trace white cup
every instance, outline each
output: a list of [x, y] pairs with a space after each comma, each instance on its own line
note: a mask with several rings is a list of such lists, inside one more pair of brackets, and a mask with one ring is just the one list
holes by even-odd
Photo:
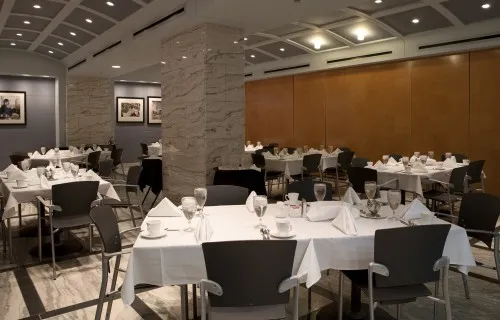
[[431, 224], [433, 222], [435, 215], [433, 212], [422, 212], [421, 215], [421, 219], [422, 223], [427, 224]]
[[462, 163], [463, 161], [463, 164], [469, 165], [470, 164], [470, 160], [468, 159], [463, 159]]
[[298, 204], [299, 194], [297, 193], [288, 193], [285, 197], [289, 204], [293, 205]]
[[161, 221], [159, 220], [148, 220], [146, 224], [149, 235], [155, 237], [160, 235], [161, 233]]
[[373, 167], [373, 163], [374, 162], [370, 161], [368, 163], [367, 161], [367, 166], [372, 167]]
[[28, 185], [27, 181], [25, 180], [16, 180], [17, 186], [19, 188], [27, 187]]
[[15, 171], [8, 171], [7, 173], [7, 177], [8, 181], [12, 181], [12, 176], [14, 175]]
[[284, 218], [277, 218], [276, 220], [276, 224], [277, 230], [280, 235], [285, 236], [289, 234], [292, 229], [292, 227], [290, 219]]

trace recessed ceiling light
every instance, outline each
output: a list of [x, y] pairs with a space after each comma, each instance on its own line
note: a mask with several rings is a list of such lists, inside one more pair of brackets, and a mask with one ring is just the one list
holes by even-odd
[[110, 1], [107, 1], [106, 3], [107, 5], [112, 7], [113, 5], [114, 7], [114, 3]]
[[165, 61], [161, 61], [161, 64], [166, 64], [166, 62]]
[[50, 78], [50, 76], [46, 75], [41, 76], [45, 78]]
[[239, 42], [237, 41], [233, 41], [234, 44], [237, 44]]
[[417, 18], [414, 18], [412, 21], [412, 23], [417, 24], [421, 21]]
[[323, 45], [323, 41], [320, 39], [316, 39], [312, 41], [313, 45], [314, 45], [314, 49], [319, 50], [320, 50], [322, 45]]
[[187, 57], [186, 56], [182, 56], [182, 59], [186, 59]]
[[492, 6], [488, 3], [486, 3], [482, 5], [482, 8], [484, 9], [488, 9]]
[[257, 57], [256, 56], [252, 54], [250, 57], [253, 58]]
[[16, 43], [13, 42], [9, 44], [12, 46], [16, 46]]
[[377, 4], [379, 4], [383, 2], [382, 0], [375, 0], [374, 2]]
[[22, 36], [22, 33], [17, 33], [16, 35], [20, 37]]
[[245, 37], [243, 40], [246, 41], [249, 39]]
[[357, 29], [355, 32], [358, 41], [364, 41], [366, 36], [367, 36], [368, 33], [366, 29], [360, 28], [362, 29]]
[[92, 23], [92, 20], [88, 18], [84, 20], [88, 23]]
[[29, 25], [30, 23], [30, 21], [26, 20], [22, 23]]
[[41, 7], [40, 5], [35, 4], [34, 6], [33, 4], [33, 8], [38, 9], [42, 8]]
[[51, 50], [47, 51], [51, 54], [55, 53]]
[[177, 41], [176, 44], [180, 44], [180, 41]]
[[121, 66], [117, 65], [113, 65], [112, 68], [117, 69], [121, 68]]
[[284, 52], [285, 50], [285, 48], [280, 48], [280, 51]]
[[62, 42], [58, 42], [58, 44], [59, 46], [63, 46], [64, 44]]
[[76, 33], [74, 32], [70, 32], [70, 35], [75, 36], [76, 36]]

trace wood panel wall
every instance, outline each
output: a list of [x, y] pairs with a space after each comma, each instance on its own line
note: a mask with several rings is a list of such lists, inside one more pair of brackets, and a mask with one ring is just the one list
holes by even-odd
[[283, 146], [319, 146], [320, 144], [351, 147], [358, 156], [377, 160], [384, 154], [391, 153], [410, 154], [415, 151], [426, 152], [432, 149], [438, 156], [447, 151], [467, 154], [472, 160], [486, 159], [486, 191], [500, 195], [500, 168], [496, 169], [494, 165], [500, 157], [500, 143], [495, 142], [500, 133], [500, 91], [498, 87], [500, 80], [500, 49], [492, 50], [349, 68], [250, 82], [246, 83], [246, 125], [247, 139], [253, 141], [278, 142]]

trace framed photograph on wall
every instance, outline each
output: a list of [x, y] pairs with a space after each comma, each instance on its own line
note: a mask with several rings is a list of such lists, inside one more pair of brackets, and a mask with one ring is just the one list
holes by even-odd
[[117, 123], [144, 123], [144, 98], [124, 97], [116, 97], [116, 107]]
[[161, 124], [161, 116], [162, 112], [161, 101], [161, 97], [148, 96], [147, 98], [148, 102], [148, 116], [147, 123], [150, 124]]
[[11, 125], [26, 124], [26, 91], [4, 91], [0, 90], [0, 125]]

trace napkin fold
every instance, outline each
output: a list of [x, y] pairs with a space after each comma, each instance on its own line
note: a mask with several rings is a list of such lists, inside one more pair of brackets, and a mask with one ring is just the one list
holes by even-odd
[[8, 173], [6, 172], [11, 172], [16, 170], [20, 170], [19, 169], [16, 165], [13, 164], [10, 164], [8, 167], [1, 172], [2, 175], [6, 175]]
[[159, 142], [155, 142], [153, 143], [149, 146], [156, 147], [160, 147], [161, 146]]
[[148, 216], [149, 217], [182, 217], [180, 209], [171, 202], [168, 198], [165, 198], [153, 208], [149, 211]]
[[53, 149], [49, 149], [51, 150], [47, 151], [45, 155], [51, 157], [55, 155], [55, 151]]
[[202, 243], [210, 240], [210, 239], [213, 234], [213, 229], [210, 224], [209, 217], [205, 215], [202, 215], [199, 221], [195, 232], [195, 236], [198, 243]]
[[383, 163], [379, 160], [373, 165], [374, 170], [375, 169], [378, 170], [382, 170], [386, 169]]
[[315, 154], [319, 152], [317, 149], [311, 148], [310, 148], [307, 153], [308, 154]]
[[426, 161], [426, 166], [433, 166], [437, 165], [437, 161], [434, 159], [428, 158]]
[[253, 190], [247, 198], [246, 203], [246, 207], [248, 211], [252, 213], [254, 212], [253, 199], [253, 198], [257, 196], [256, 192], [254, 191]]
[[51, 189], [50, 185], [47, 178], [46, 179], [45, 175], [42, 175], [40, 178], [40, 185], [42, 189]]
[[342, 204], [335, 204], [331, 203], [327, 205], [320, 202], [312, 203], [307, 213], [307, 218], [312, 222], [331, 220], [337, 217], [340, 211], [342, 210], [343, 206]]
[[87, 154], [89, 154], [94, 151], [90, 148], [89, 148], [87, 149], [86, 149], [84, 153]]
[[252, 164], [249, 168], [249, 169], [261, 172], [261, 168], [259, 168], [254, 164]]
[[446, 168], [454, 168], [456, 165], [456, 160], [454, 161], [452, 156], [452, 158], [448, 158], [443, 162], [443, 166]]
[[41, 157], [42, 156], [38, 151], [34, 151], [32, 155], [32, 158]]
[[361, 200], [355, 191], [352, 187], [349, 187], [344, 195], [342, 199], [342, 201], [350, 204], [351, 205], [356, 205], [361, 203]]
[[263, 152], [262, 151], [262, 155], [265, 157], [263, 158], [274, 158], [274, 156], [271, 152], [267, 151]]
[[17, 168], [17, 170], [13, 171], [9, 171], [12, 173], [9, 173], [9, 180], [13, 181], [20, 180], [28, 180], [28, 176], [21, 170]]
[[419, 159], [415, 156], [413, 156], [410, 158], [410, 162], [414, 162], [418, 160]]
[[91, 177], [92, 179], [92, 181], [99, 181], [100, 179], [100, 178], [93, 170], [89, 170], [82, 175], [82, 180], [87, 180], [87, 177]]
[[337, 148], [331, 153], [337, 155], [343, 151], [338, 148]]
[[358, 234], [354, 219], [350, 212], [349, 207], [350, 206], [343, 206], [337, 216], [332, 222], [332, 225], [347, 235], [356, 235]]
[[408, 207], [405, 212], [403, 216], [403, 219], [408, 221], [411, 220], [416, 219], [420, 219], [421, 217], [421, 213], [424, 212], [431, 212], [420, 200], [416, 199], [414, 199]]
[[103, 151], [101, 147], [99, 146], [98, 146], [95, 151]]
[[393, 166], [397, 165], [399, 163], [392, 157], [391, 156], [388, 160], [388, 163], [386, 164]]
[[419, 173], [428, 173], [428, 171], [425, 167], [425, 165], [418, 161], [414, 163], [412, 168], [412, 172]]

